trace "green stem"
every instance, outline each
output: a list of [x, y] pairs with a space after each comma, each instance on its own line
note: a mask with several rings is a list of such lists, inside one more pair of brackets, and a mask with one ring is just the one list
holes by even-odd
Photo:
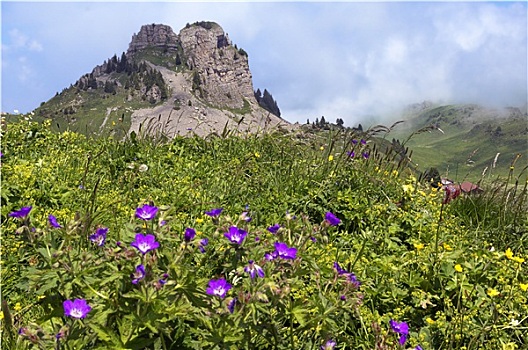
[[366, 245], [367, 241], [366, 236], [363, 240], [362, 246], [361, 246], [360, 250], [356, 256], [350, 268], [350, 271], [353, 271], [354, 269], [354, 267], [357, 262], [362, 255]]
[[290, 349], [295, 349], [294, 335], [293, 326], [293, 302], [291, 298], [290, 299], [290, 304], [289, 302], [290, 308], [289, 312], [290, 314], [290, 342], [291, 344]]

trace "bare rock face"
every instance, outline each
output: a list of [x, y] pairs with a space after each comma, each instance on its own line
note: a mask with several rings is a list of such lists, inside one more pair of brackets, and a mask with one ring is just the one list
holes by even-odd
[[127, 51], [127, 55], [133, 54], [139, 51], [150, 47], [157, 48], [161, 48], [170, 52], [176, 52], [179, 44], [179, 39], [170, 26], [161, 24], [152, 24], [148, 25], [143, 25], [138, 33], [133, 35], [132, 40]]
[[255, 99], [253, 90], [252, 79], [249, 67], [247, 54], [242, 50], [235, 49], [228, 36], [218, 24], [211, 22], [203, 22], [187, 26], [180, 31], [179, 36], [185, 57], [187, 66], [193, 70], [193, 89], [198, 92], [201, 98], [208, 102], [221, 107], [238, 108], [243, 108], [246, 103]]

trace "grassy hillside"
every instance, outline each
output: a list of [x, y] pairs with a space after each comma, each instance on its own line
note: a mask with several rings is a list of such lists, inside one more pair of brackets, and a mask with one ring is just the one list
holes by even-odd
[[515, 184], [515, 177], [489, 185], [481, 195], [446, 200], [443, 192], [417, 181], [413, 174], [378, 149], [373, 140], [341, 129], [311, 135], [303, 132], [200, 138], [177, 137], [171, 141], [145, 138], [91, 138], [70, 131], [52, 133], [49, 125], [23, 120], [2, 127], [1, 190], [2, 276], [1, 346], [11, 349], [49, 348], [82, 349], [321, 349], [521, 349], [527, 347], [526, 326], [528, 280], [525, 270], [528, 256], [527, 181]]
[[[528, 164], [528, 120], [526, 116], [519, 113], [510, 113], [506, 115], [502, 113], [484, 109], [477, 106], [452, 106], [433, 107], [414, 115], [408, 115], [405, 123], [400, 125], [397, 129], [387, 136], [399, 139], [403, 142], [414, 132], [428, 126], [433, 125], [437, 127], [425, 132], [413, 135], [406, 144], [412, 151], [412, 161], [422, 170], [435, 166], [441, 173], [455, 180], [461, 181], [467, 179], [475, 181], [481, 178], [486, 167], [485, 178], [492, 179], [499, 175], [507, 176], [510, 167], [514, 161], [518, 172]], [[500, 153], [494, 167], [493, 164], [497, 153]]]

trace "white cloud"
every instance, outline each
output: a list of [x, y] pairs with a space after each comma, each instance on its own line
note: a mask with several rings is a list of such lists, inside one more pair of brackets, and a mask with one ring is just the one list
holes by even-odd
[[37, 40], [29, 38], [26, 34], [22, 33], [20, 30], [15, 28], [9, 31], [9, 39], [10, 39], [8, 44], [4, 44], [8, 50], [12, 48], [13, 49], [19, 49], [31, 51], [39, 52], [43, 50], [42, 46]]

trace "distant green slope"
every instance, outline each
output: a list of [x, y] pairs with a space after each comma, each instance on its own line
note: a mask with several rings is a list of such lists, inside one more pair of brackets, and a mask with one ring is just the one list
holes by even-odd
[[[514, 175], [519, 174], [528, 163], [528, 123], [527, 116], [518, 110], [511, 109], [504, 113], [473, 105], [450, 105], [430, 108], [417, 113], [409, 115], [405, 123], [387, 136], [404, 142], [410, 137], [412, 133], [428, 126], [436, 126], [428, 132], [416, 133], [404, 144], [412, 150], [412, 160], [417, 166], [422, 171], [430, 167], [436, 167], [442, 174], [459, 181], [466, 179], [475, 181], [481, 178], [487, 166], [485, 177], [507, 176], [511, 163], [516, 159]], [[499, 152], [500, 154], [493, 169], [494, 159]]]

